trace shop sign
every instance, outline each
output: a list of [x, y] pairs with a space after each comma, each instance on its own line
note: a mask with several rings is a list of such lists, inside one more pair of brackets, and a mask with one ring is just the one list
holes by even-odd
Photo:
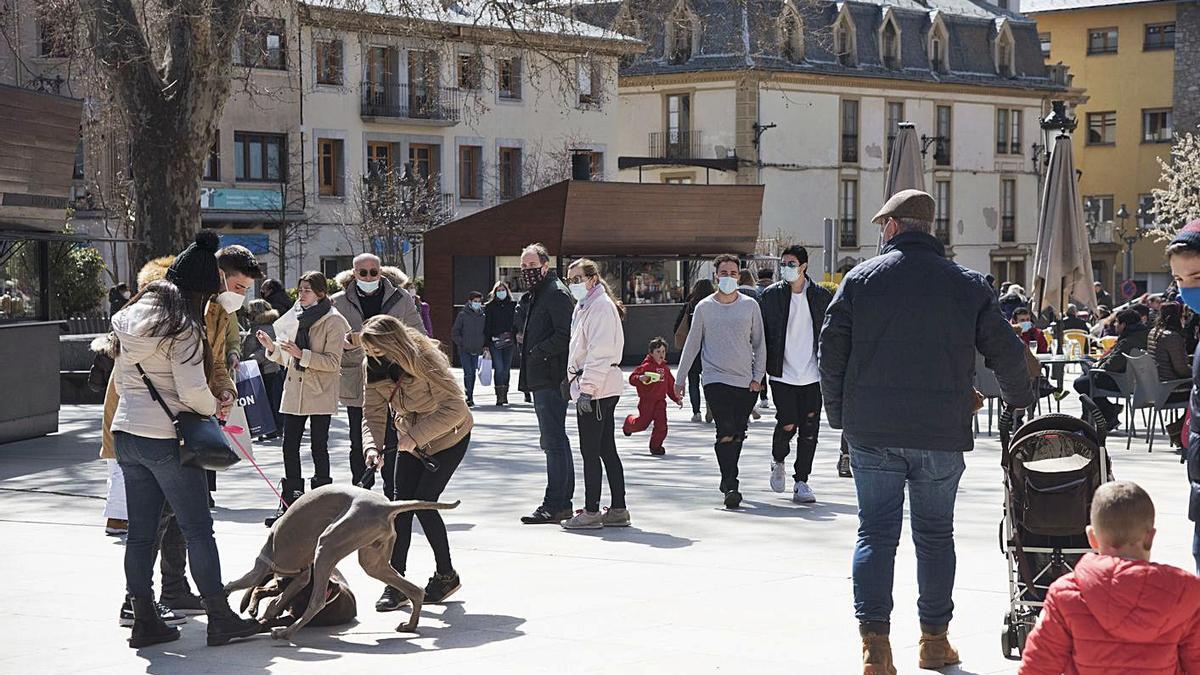
[[282, 194], [277, 190], [230, 188], [202, 188], [200, 196], [201, 209], [262, 212], [263, 211], [277, 212], [281, 210], [283, 205]]

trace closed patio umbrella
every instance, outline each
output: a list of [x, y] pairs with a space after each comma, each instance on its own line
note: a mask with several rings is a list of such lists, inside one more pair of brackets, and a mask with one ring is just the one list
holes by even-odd
[[1038, 313], [1051, 306], [1060, 317], [1064, 308], [1073, 298], [1086, 304], [1091, 309], [1095, 309], [1097, 304], [1095, 296], [1088, 233], [1085, 227], [1069, 135], [1060, 134], [1055, 141], [1046, 178], [1039, 217], [1033, 273], [1033, 296]]
[[[920, 150], [920, 143], [913, 124], [908, 122], [900, 122], [893, 142], [890, 160], [885, 180], [884, 202], [898, 192], [908, 189], [914, 189], [925, 191], [924, 170], [923, 160]], [[882, 249], [882, 231], [880, 231], [879, 251]]]

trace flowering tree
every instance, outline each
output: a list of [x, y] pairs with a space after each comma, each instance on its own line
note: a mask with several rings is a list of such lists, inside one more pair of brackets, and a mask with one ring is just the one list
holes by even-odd
[[1166, 187], [1153, 189], [1155, 228], [1152, 232], [1160, 238], [1169, 238], [1183, 225], [1200, 216], [1200, 138], [1189, 132], [1176, 139], [1167, 160], [1159, 156], [1158, 160], [1162, 170], [1161, 181]]

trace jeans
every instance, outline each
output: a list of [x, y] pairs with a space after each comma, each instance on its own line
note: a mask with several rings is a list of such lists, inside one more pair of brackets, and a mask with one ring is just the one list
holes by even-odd
[[696, 359], [696, 364], [693, 365], [687, 376], [689, 400], [692, 406], [693, 414], [700, 414], [701, 410], [701, 375], [702, 371], [700, 363], [700, 359]]
[[704, 386], [704, 395], [712, 412], [716, 428], [716, 441], [714, 447], [721, 474], [719, 489], [724, 493], [737, 490], [739, 485], [738, 476], [738, 463], [751, 413], [757, 400], [757, 393], [747, 388], [741, 388], [723, 384], [709, 384]]
[[[393, 453], [394, 461], [390, 469], [394, 492], [388, 494], [389, 499], [436, 501], [440, 496], [464, 457], [470, 441], [469, 433], [455, 445], [434, 455], [439, 465], [438, 472], [430, 472], [419, 459], [410, 453]], [[411, 541], [413, 515], [421, 522], [422, 529], [434, 553], [437, 573], [448, 574], [453, 571], [446, 528], [440, 513], [434, 509], [402, 513], [397, 516], [394, 524], [397, 535], [391, 557], [391, 563], [394, 569], [402, 575], [406, 572], [407, 556]]]
[[798, 435], [793, 477], [796, 482], [807, 482], [811, 472], [817, 444], [822, 402], [820, 383], [799, 386], [773, 381], [771, 387], [776, 409], [776, 425], [773, 437], [772, 455], [775, 462], [783, 464], [789, 453], [792, 439]]
[[463, 371], [463, 377], [464, 389], [467, 402], [473, 402], [473, 394], [475, 382], [479, 364], [479, 355], [468, 354], [464, 352], [460, 352], [460, 359]]
[[[349, 458], [352, 475], [351, 481], [356, 483], [366, 471], [363, 443], [363, 407], [347, 406], [350, 442], [351, 447]], [[398, 441], [397, 434], [394, 424], [394, 419], [389, 410], [387, 417], [383, 453], [385, 458], [396, 449]], [[385, 485], [385, 494], [387, 494], [391, 479], [391, 471], [383, 473]]]
[[566, 432], [566, 418], [567, 402], [556, 387], [535, 391], [532, 394], [539, 430], [539, 444], [546, 456], [547, 470], [547, 485], [542, 507], [553, 513], [572, 509], [572, 503], [575, 479], [570, 444]]
[[310, 431], [310, 446], [314, 467], [314, 477], [322, 479], [330, 479], [330, 463], [328, 451], [328, 440], [331, 415], [313, 415], [309, 416], [284, 414], [283, 455], [286, 479], [293, 482], [302, 480], [302, 470], [300, 462], [299, 452], [306, 421], [309, 421]]
[[503, 349], [491, 348], [490, 353], [492, 358], [493, 370], [493, 383], [495, 387], [507, 389], [510, 385], [510, 375], [514, 352], [514, 347], [511, 346]]
[[611, 508], [625, 508], [625, 484], [622, 464], [616, 448], [614, 415], [619, 395], [593, 401], [593, 412], [587, 413], [577, 409], [577, 420], [579, 435], [579, 443], [584, 466], [585, 492], [585, 510], [594, 513], [599, 512], [602, 473], [607, 474], [610, 491]]
[[180, 465], [178, 445], [176, 439], [151, 439], [118, 431], [114, 435], [115, 450], [124, 475], [129, 516], [129, 530], [125, 547], [125, 572], [128, 592], [137, 598], [154, 598], [152, 582], [155, 540], [165, 502], [170, 504], [187, 543], [188, 555], [192, 564], [192, 575], [202, 595], [206, 597], [223, 594], [219, 556], [212, 529], [213, 523], [208, 507], [208, 490], [203, 470]]
[[953, 611], [952, 595], [956, 565], [953, 535], [955, 498], [965, 463], [962, 453], [899, 448], [871, 448], [850, 442], [850, 453], [859, 506], [859, 530], [853, 561], [853, 587], [856, 618], [861, 622], [890, 623], [895, 555], [902, 529], [905, 485], [909, 491], [912, 535], [917, 557], [918, 613], [921, 624], [932, 626], [949, 625]]
[[[1115, 380], [1109, 374], [1099, 370], [1093, 369], [1077, 378], [1073, 385], [1075, 392], [1086, 395], [1091, 393], [1090, 383], [1094, 380], [1095, 388], [1111, 391], [1118, 391], [1119, 387]], [[1104, 416], [1110, 423], [1116, 421], [1118, 414], [1116, 405], [1108, 399], [1097, 396], [1093, 400]]]

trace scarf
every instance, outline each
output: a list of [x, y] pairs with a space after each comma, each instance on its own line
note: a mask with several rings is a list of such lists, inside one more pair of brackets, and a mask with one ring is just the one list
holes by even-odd
[[[294, 343], [302, 349], [311, 349], [310, 328], [333, 308], [329, 298], [324, 298], [306, 309], [297, 304], [296, 311], [298, 315], [298, 326]], [[300, 371], [307, 370], [297, 362], [293, 365]]]

